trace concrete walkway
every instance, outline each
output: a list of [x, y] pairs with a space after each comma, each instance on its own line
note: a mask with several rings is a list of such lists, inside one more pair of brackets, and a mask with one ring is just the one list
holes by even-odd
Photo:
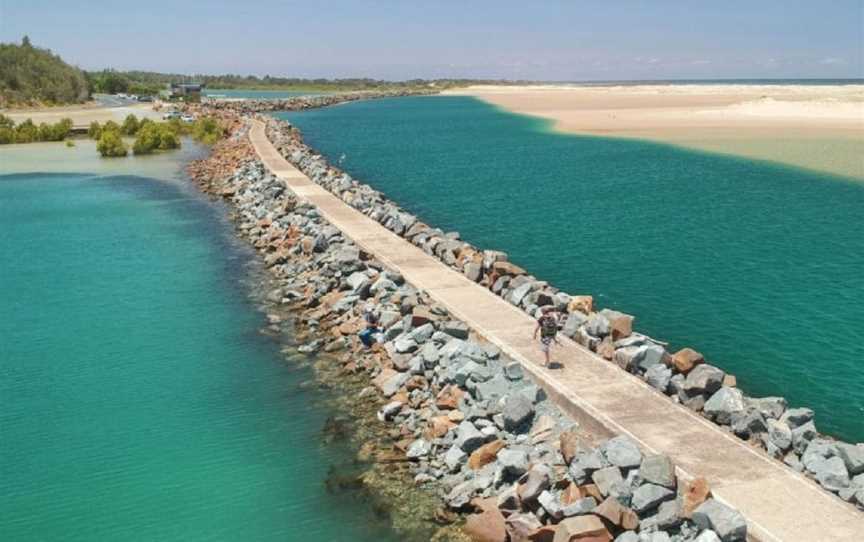
[[628, 434], [648, 452], [667, 454], [673, 458], [683, 479], [702, 476], [708, 479], [714, 496], [741, 511], [748, 520], [751, 537], [761, 541], [810, 542], [861, 542], [864, 538], [864, 515], [802, 476], [664, 396], [634, 376], [571, 341], [561, 338], [564, 345], [553, 350], [553, 358], [563, 362], [564, 368], [544, 370], [538, 344], [531, 339], [535, 323], [531, 317], [352, 208], [315, 183], [280, 156], [265, 134], [264, 124], [255, 120], [249, 137], [263, 163], [299, 197], [317, 206], [322, 216], [368, 252], [404, 276], [414, 286], [424, 290], [466, 324], [521, 364], [559, 406], [589, 430], [601, 434]]

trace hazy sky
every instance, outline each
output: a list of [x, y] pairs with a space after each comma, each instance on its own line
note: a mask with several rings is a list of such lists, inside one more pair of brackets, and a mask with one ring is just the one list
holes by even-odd
[[440, 1], [306, 0], [302, 1], [96, 0], [0, 0], [0, 41], [18, 41], [26, 32], [34, 44], [51, 48], [68, 61], [87, 69], [115, 68], [194, 73], [245, 73], [309, 77], [342, 77], [363, 76], [391, 79], [449, 77], [468, 77], [553, 80], [707, 78], [864, 77], [864, 0], [700, 0]]

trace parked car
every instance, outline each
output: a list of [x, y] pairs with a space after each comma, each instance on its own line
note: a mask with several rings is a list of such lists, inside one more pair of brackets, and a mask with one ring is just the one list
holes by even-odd
[[180, 121], [188, 123], [194, 122], [195, 118], [193, 115], [189, 114], [185, 114], [180, 117]]
[[138, 96], [133, 94], [131, 95], [129, 95], [128, 98], [129, 100], [136, 101], [138, 100]]
[[142, 95], [144, 96], [138, 96], [138, 101], [141, 102], [153, 102], [154, 100], [153, 96]]
[[163, 120], [168, 120], [177, 119], [181, 118], [181, 114], [177, 111], [167, 111], [162, 116]]

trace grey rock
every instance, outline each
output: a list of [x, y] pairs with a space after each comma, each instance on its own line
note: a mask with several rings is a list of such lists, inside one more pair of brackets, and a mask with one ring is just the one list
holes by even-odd
[[732, 415], [731, 424], [734, 433], [738, 436], [744, 439], [750, 438], [753, 435], [758, 435], [768, 431], [767, 423], [762, 413], [755, 409], [747, 407], [744, 412]]
[[585, 453], [579, 453], [573, 460], [569, 468], [569, 474], [577, 483], [581, 483], [588, 479], [594, 471], [610, 466], [609, 462], [599, 450], [595, 449]]
[[505, 375], [508, 379], [512, 381], [521, 380], [524, 376], [524, 372], [520, 363], [515, 361], [509, 363], [504, 367], [504, 371]]
[[625, 531], [615, 538], [614, 542], [641, 542], [639, 536], [636, 532], [632, 531]]
[[472, 480], [468, 480], [457, 485], [452, 489], [445, 499], [447, 503], [451, 508], [458, 509], [464, 507], [470, 502], [475, 490], [475, 486]]
[[547, 490], [542, 492], [537, 499], [538, 502], [552, 519], [559, 520], [563, 517], [563, 510], [559, 498], [554, 494]]
[[745, 542], [747, 533], [747, 525], [745, 519], [741, 513], [712, 498], [700, 505], [693, 513], [692, 520], [700, 529], [710, 529], [714, 531], [722, 542]]
[[645, 371], [661, 363], [666, 355], [665, 349], [661, 346], [654, 343], [649, 343], [640, 347], [634, 359], [634, 361], [639, 368]]
[[607, 467], [597, 470], [590, 477], [600, 492], [602, 496], [606, 497], [609, 493], [610, 489], [614, 483], [624, 482], [620, 469], [614, 466]]
[[784, 452], [790, 449], [792, 445], [792, 431], [786, 423], [774, 419], [770, 419], [767, 424], [768, 426], [768, 440], [781, 451]]
[[520, 476], [526, 472], [528, 464], [528, 454], [524, 449], [514, 448], [503, 448], [498, 454], [497, 460], [503, 474], [514, 477]]
[[382, 407], [378, 414], [378, 419], [382, 421], [388, 421], [393, 419], [402, 409], [403, 403], [399, 401], [394, 401], [389, 403]]
[[409, 447], [406, 453], [406, 457], [409, 459], [418, 459], [427, 456], [431, 453], [431, 443], [423, 439], [416, 439]]
[[646, 524], [650, 525], [654, 528], [665, 531], [675, 528], [683, 522], [681, 503], [677, 500], [672, 499], [661, 503], [658, 508], [656, 514], [645, 520]]
[[789, 409], [779, 419], [785, 423], [793, 430], [806, 424], [814, 420], [814, 414], [812, 410], [808, 408], [795, 408]]
[[762, 398], [748, 398], [745, 400], [748, 406], [754, 408], [762, 414], [766, 418], [779, 419], [784, 413], [788, 406], [786, 399], [782, 397], [766, 397]]
[[503, 374], [498, 373], [491, 379], [485, 382], [479, 383], [474, 390], [474, 394], [477, 399], [481, 401], [486, 401], [493, 402], [507, 395], [509, 388], [509, 383]]
[[805, 465], [807, 469], [811, 471], [819, 484], [829, 491], [837, 492], [849, 486], [850, 482], [849, 474], [843, 461], [840, 457], [835, 457], [824, 459], [818, 459]]
[[693, 542], [721, 542], [720, 537], [712, 530], [708, 529], [701, 532], [698, 537], [693, 540]]
[[456, 438], [454, 444], [462, 450], [469, 454], [481, 446], [485, 442], [485, 438], [477, 428], [469, 421], [462, 421], [456, 429]]
[[589, 317], [587, 322], [585, 323], [584, 328], [586, 332], [595, 337], [604, 337], [610, 333], [610, 324], [606, 317], [599, 313], [592, 313]]
[[725, 373], [718, 368], [708, 364], [700, 364], [690, 371], [685, 379], [683, 390], [690, 396], [702, 394], [712, 394], [721, 388]]
[[855, 475], [864, 473], [864, 446], [860, 445], [855, 445], [841, 442], [837, 444], [838, 455], [842, 458], [850, 475]]
[[426, 323], [415, 329], [410, 332], [410, 337], [418, 344], [423, 344], [431, 338], [435, 331], [434, 325], [430, 323]]
[[569, 313], [561, 332], [564, 335], [571, 338], [575, 336], [580, 326], [581, 326], [588, 321], [588, 317], [579, 311], [574, 311]]
[[596, 508], [597, 504], [593, 497], [585, 497], [569, 504], [563, 507], [562, 512], [562, 517], [570, 517], [588, 514]]
[[447, 321], [441, 326], [441, 331], [453, 337], [464, 340], [468, 338], [469, 334], [469, 328], [465, 323], [458, 321]]
[[505, 529], [510, 536], [510, 540], [527, 540], [527, 536], [543, 526], [542, 524], [533, 513], [527, 512], [522, 513], [515, 513], [508, 516], [505, 522]]
[[654, 484], [645, 484], [635, 489], [631, 502], [631, 507], [640, 515], [655, 508], [662, 502], [675, 498], [675, 492], [662, 486]]
[[455, 445], [450, 447], [445, 454], [443, 459], [445, 464], [451, 473], [452, 472], [457, 471], [467, 460], [467, 454], [457, 445]]
[[523, 432], [530, 427], [530, 423], [534, 416], [534, 407], [531, 401], [519, 394], [515, 394], [507, 397], [504, 402], [503, 408], [501, 412], [504, 420], [504, 430], [511, 432]]
[[394, 348], [397, 353], [410, 353], [415, 351], [418, 349], [418, 345], [416, 341], [409, 336], [403, 335], [395, 340], [394, 344]]
[[811, 420], [801, 425], [792, 429], [792, 444], [795, 451], [800, 454], [804, 453], [810, 442], [818, 436], [818, 434], [815, 425]]
[[675, 467], [672, 461], [668, 456], [662, 455], [651, 455], [644, 458], [640, 467], [639, 472], [640, 477], [647, 483], [658, 485], [670, 489], [675, 489], [677, 485], [677, 480], [675, 472]]
[[467, 362], [457, 368], [453, 376], [453, 381], [461, 387], [464, 388], [469, 379], [473, 380], [476, 382], [484, 382], [492, 378], [492, 372], [484, 365], [482, 365], [472, 360], [467, 360]]
[[612, 438], [601, 446], [603, 454], [612, 465], [623, 468], [634, 468], [639, 466], [642, 461], [642, 455], [637, 444], [627, 436], [622, 435]]
[[661, 531], [656, 531], [652, 532], [642, 532], [639, 538], [640, 542], [671, 542], [671, 539], [668, 533]]
[[645, 378], [649, 385], [662, 392], [666, 393], [668, 389], [673, 375], [671, 369], [662, 364], [656, 364], [648, 369], [645, 374]]
[[703, 410], [708, 417], [717, 423], [724, 425], [730, 424], [733, 416], [743, 412], [745, 407], [743, 393], [738, 388], [722, 387], [707, 400], [704, 405]]

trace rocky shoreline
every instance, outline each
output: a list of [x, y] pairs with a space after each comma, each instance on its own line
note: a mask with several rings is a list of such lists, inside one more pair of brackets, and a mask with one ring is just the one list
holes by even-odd
[[[223, 198], [235, 208], [238, 231], [255, 246], [279, 286], [270, 295], [273, 302], [292, 311], [307, 340], [301, 349], [331, 355], [340, 374], [369, 379], [357, 398], [379, 404], [376, 414], [391, 440], [375, 453], [406, 469], [416, 484], [434, 487], [448, 508], [467, 517], [463, 530], [476, 540], [565, 540], [680, 541], [743, 540], [747, 532], [743, 516], [711, 497], [705, 480], [678, 481], [670, 457], [644, 455], [626, 436], [600, 442], [565, 417], [521, 371], [519, 364], [509, 360], [400, 277], [363, 252], [319, 216], [313, 208], [298, 202], [255, 158], [245, 138], [242, 116], [260, 111], [256, 102], [209, 110], [233, 122], [232, 137], [218, 145], [212, 157], [189, 168], [202, 189]], [[562, 332], [663, 392], [814, 479], [849, 502], [864, 503], [864, 448], [827, 439], [816, 432], [812, 410], [788, 408], [783, 398], [746, 398], [730, 377], [689, 348], [669, 354], [662, 343], [632, 331], [632, 316], [609, 310], [595, 311], [591, 297], [566, 295], [507, 261], [505, 253], [474, 248], [455, 235], [427, 226], [376, 191], [331, 166], [303, 143], [298, 131], [285, 122], [262, 116], [268, 126], [268, 137], [288, 160], [349, 204], [532, 315], [542, 306], [552, 305], [568, 315]], [[362, 312], [369, 307], [380, 314], [384, 335], [371, 351], [363, 350], [355, 334], [363, 327]], [[268, 104], [263, 110], [303, 109], [347, 101], [342, 95]], [[460, 539], [457, 530], [446, 530], [434, 535], [439, 540]], [[440, 521], [454, 518], [441, 510], [434, 516]]]

